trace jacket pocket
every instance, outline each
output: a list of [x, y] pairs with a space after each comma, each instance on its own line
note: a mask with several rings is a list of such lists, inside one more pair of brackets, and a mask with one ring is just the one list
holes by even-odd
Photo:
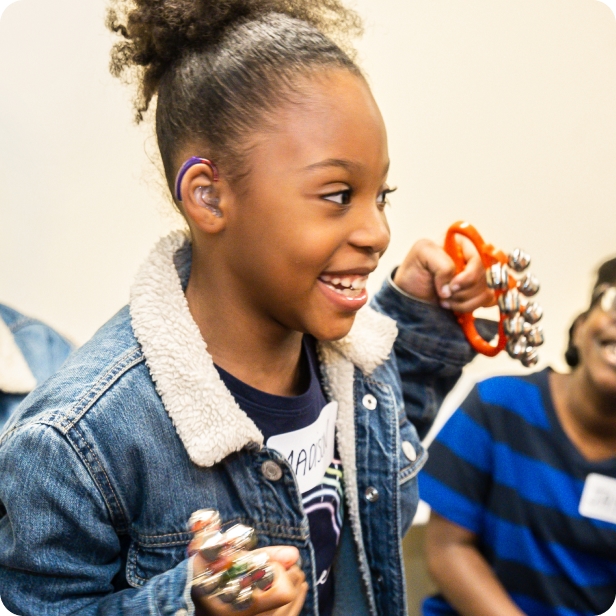
[[428, 454], [421, 443], [416, 430], [412, 423], [405, 416], [400, 423], [400, 448], [399, 457], [400, 463], [399, 480], [400, 486], [414, 478], [418, 473], [427, 461]]
[[188, 543], [187, 533], [177, 533], [164, 535], [141, 537], [132, 540], [127, 556], [126, 577], [131, 587], [140, 587], [147, 583], [151, 578], [175, 567], [187, 557], [186, 550]]
[[421, 443], [415, 428], [404, 414], [400, 423], [400, 443], [398, 455], [399, 461], [399, 472], [398, 476], [400, 495], [401, 528], [403, 536], [410, 526], [417, 509], [419, 500], [417, 475], [428, 459], [428, 454]]

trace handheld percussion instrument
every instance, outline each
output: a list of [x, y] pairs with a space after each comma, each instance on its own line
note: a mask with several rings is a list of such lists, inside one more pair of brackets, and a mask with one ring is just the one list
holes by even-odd
[[535, 365], [538, 360], [537, 347], [544, 343], [543, 328], [537, 324], [544, 312], [539, 304], [526, 299], [535, 295], [539, 290], [539, 282], [533, 274], [524, 273], [530, 264], [530, 256], [519, 249], [515, 249], [508, 255], [486, 243], [474, 227], [468, 223], [459, 221], [453, 224], [448, 230], [446, 235], [444, 249], [454, 261], [457, 272], [463, 271], [466, 263], [461, 247], [456, 240], [457, 234], [467, 238], [473, 243], [481, 258], [486, 271], [487, 286], [494, 291], [500, 312], [497, 338], [494, 344], [483, 339], [476, 329], [475, 318], [472, 313], [454, 313], [472, 347], [478, 352], [491, 357], [505, 349], [512, 358], [520, 360], [526, 368]]
[[266, 590], [272, 586], [274, 579], [274, 570], [269, 561], [268, 554], [261, 552], [251, 553], [258, 542], [253, 528], [238, 523], [223, 533], [219, 513], [212, 509], [203, 509], [192, 513], [188, 523], [188, 530], [193, 533], [196, 548], [208, 563], [208, 568], [193, 578], [192, 587], [201, 596], [214, 596], [238, 610], [244, 610], [251, 605], [255, 588]]

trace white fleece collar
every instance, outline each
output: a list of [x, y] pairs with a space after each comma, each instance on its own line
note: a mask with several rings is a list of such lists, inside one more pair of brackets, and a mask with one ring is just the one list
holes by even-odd
[[0, 391], [11, 394], [26, 394], [32, 391], [36, 386], [36, 380], [31, 371], [9, 328], [4, 321], [0, 318]]
[[[239, 407], [219, 376], [197, 326], [190, 313], [178, 271], [188, 268], [191, 256], [189, 240], [185, 232], [176, 231], [159, 241], [139, 271], [131, 290], [130, 309], [132, 324], [136, 337], [142, 347], [150, 373], [165, 407], [192, 461], [199, 466], [210, 466], [250, 443], [263, 444], [263, 436], [254, 423]], [[394, 321], [367, 307], [359, 311], [350, 334], [340, 341], [321, 344], [321, 356], [325, 359], [332, 353], [357, 365], [365, 374], [369, 374], [388, 357], [398, 331]], [[338, 400], [337, 392], [331, 391]]]

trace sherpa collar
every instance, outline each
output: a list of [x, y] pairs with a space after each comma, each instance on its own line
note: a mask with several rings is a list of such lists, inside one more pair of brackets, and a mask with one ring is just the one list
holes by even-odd
[[4, 321], [0, 318], [0, 391], [7, 393], [20, 395], [30, 393], [36, 386], [36, 380], [31, 371], [9, 328]]
[[[176, 231], [159, 241], [139, 271], [131, 290], [130, 309], [133, 330], [143, 350], [148, 368], [165, 407], [192, 461], [199, 466], [211, 466], [251, 442], [263, 445], [263, 436], [254, 423], [239, 407], [219, 376], [199, 330], [190, 313], [178, 271], [187, 271], [190, 266], [191, 253], [189, 239], [186, 233]], [[340, 341], [321, 344], [321, 355], [324, 361], [333, 353], [357, 366], [366, 374], [370, 373], [389, 356], [397, 333], [395, 322], [366, 306], [359, 312], [350, 333]]]

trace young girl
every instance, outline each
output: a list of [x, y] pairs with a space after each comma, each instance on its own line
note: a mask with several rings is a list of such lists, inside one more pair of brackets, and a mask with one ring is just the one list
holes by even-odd
[[[417, 506], [416, 474], [426, 459], [413, 421], [424, 430], [472, 354], [448, 308], [468, 311], [491, 300], [478, 257], [468, 253], [468, 267], [455, 277], [452, 262], [438, 246], [424, 240], [416, 245], [367, 308], [366, 280], [390, 242], [385, 214], [388, 160], [384, 123], [360, 69], [324, 32], [349, 31], [357, 19], [334, 0], [244, 0], [221, 2], [198, 0], [136, 0], [113, 11], [109, 25], [125, 38], [112, 54], [115, 73], [134, 66], [140, 70], [139, 116], [157, 95], [156, 131], [169, 186], [190, 230], [161, 239], [138, 274], [129, 303], [28, 400], [0, 438], [0, 596], [8, 609], [19, 614], [141, 614], [400, 615], [407, 613], [400, 543]], [[189, 516], [200, 508], [216, 509], [225, 525], [240, 522], [254, 528], [276, 571], [272, 588], [255, 591], [252, 606], [240, 612], [198, 591], [209, 574], [203, 554], [187, 557]]]

